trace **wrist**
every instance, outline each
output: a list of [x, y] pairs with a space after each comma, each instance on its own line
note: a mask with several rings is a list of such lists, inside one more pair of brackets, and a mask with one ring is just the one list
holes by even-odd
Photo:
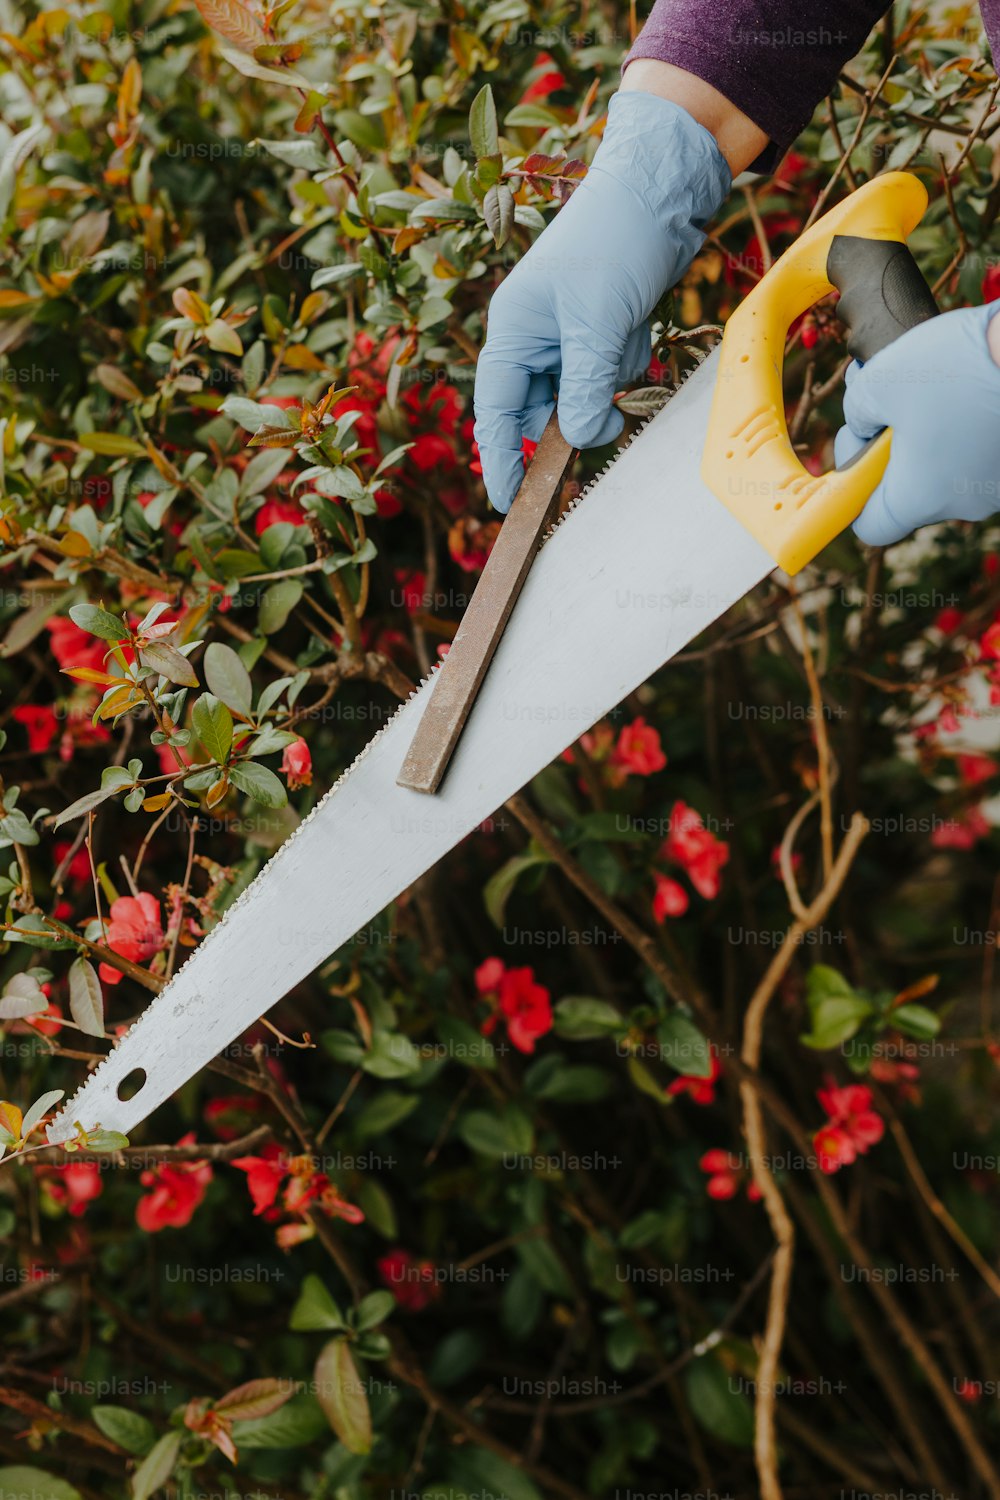
[[678, 102], [640, 90], [620, 90], [611, 97], [604, 136], [586, 178], [573, 197], [586, 196], [584, 189], [600, 187], [610, 202], [612, 185], [626, 193], [644, 221], [655, 220], [659, 233], [675, 239], [687, 225], [698, 230], [699, 244], [705, 227], [716, 214], [732, 188], [732, 173], [713, 133]]
[[721, 93], [696, 75], [674, 65], [648, 58], [640, 58], [633, 61], [624, 72], [620, 92], [640, 91], [658, 96], [682, 107], [715, 138], [733, 176], [744, 170], [758, 157], [768, 144], [768, 136]]
[[995, 363], [1000, 367], [1000, 315], [1000, 300], [994, 306], [987, 332], [987, 340], [991, 355]]

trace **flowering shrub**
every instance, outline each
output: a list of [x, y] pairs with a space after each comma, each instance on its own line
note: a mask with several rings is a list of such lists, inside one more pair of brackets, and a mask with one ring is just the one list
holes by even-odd
[[[44, 1125], [449, 644], [497, 534], [471, 436], [471, 387], [491, 291], [587, 171], [630, 35], [606, 8], [532, 10], [525, 1], [251, 6], [240, 1], [0, 3], [0, 832], [1, 1232], [5, 1240], [0, 1489], [21, 1496], [384, 1495], [569, 1499], [674, 1486], [688, 1492], [793, 1494], [906, 1485], [979, 1496], [1000, 1491], [988, 1384], [997, 1324], [994, 956], [1000, 634], [1000, 530], [951, 525], [874, 555], [842, 536], [797, 583], [771, 578], [559, 759], [126, 1140], [100, 1129], [51, 1149]], [[917, 170], [933, 199], [913, 246], [945, 306], [1000, 295], [994, 77], [966, 6], [936, 21], [915, 8], [874, 38], [774, 176], [735, 193], [683, 283], [661, 307], [647, 380], [620, 400], [633, 428], [671, 393], [747, 290], [823, 204], [887, 166]], [[829, 465], [844, 336], [828, 300], [793, 328], [787, 358], [789, 426], [810, 468]], [[563, 492], [567, 503], [609, 454], [586, 454]]]

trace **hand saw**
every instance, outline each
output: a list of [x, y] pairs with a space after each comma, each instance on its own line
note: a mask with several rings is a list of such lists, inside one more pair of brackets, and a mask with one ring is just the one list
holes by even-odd
[[53, 1143], [99, 1128], [127, 1133], [596, 722], [778, 566], [795, 573], [857, 516], [885, 470], [891, 434], [883, 433], [843, 470], [816, 477], [804, 469], [791, 446], [784, 417], [781, 366], [788, 327], [815, 302], [837, 288], [853, 354], [865, 359], [937, 308], [904, 242], [928, 206], [925, 188], [909, 173], [889, 173], [866, 185], [818, 221], [782, 256], [731, 317], [721, 344], [561, 519], [539, 553], [499, 643], [441, 793], [431, 801], [395, 779], [434, 689], [434, 677], [424, 682], [292, 834], [48, 1128]]

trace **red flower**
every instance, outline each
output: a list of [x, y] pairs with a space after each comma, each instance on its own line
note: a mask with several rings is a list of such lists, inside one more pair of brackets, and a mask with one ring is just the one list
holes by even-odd
[[934, 848], [968, 851], [973, 848], [980, 838], [989, 834], [990, 826], [980, 808], [974, 807], [958, 817], [939, 824], [932, 830], [931, 843]]
[[525, 103], [546, 98], [552, 93], [566, 87], [566, 78], [555, 66], [549, 53], [543, 52], [537, 56], [535, 67], [545, 70], [522, 94], [520, 102]]
[[79, 627], [67, 616], [56, 616], [46, 622], [46, 628], [49, 632], [52, 652], [61, 668], [88, 667], [100, 670], [104, 668], [104, 654], [109, 644], [88, 634]]
[[301, 737], [292, 743], [285, 745], [280, 771], [287, 776], [289, 789], [294, 790], [312, 783], [312, 766], [311, 755], [308, 745]]
[[[731, 1199], [738, 1191], [745, 1174], [739, 1158], [719, 1148], [712, 1148], [699, 1159], [699, 1168], [708, 1175], [706, 1191], [709, 1197], [719, 1201]], [[746, 1189], [748, 1200], [758, 1201], [762, 1195], [755, 1182], [750, 1179]]]
[[43, 753], [49, 749], [58, 731], [58, 719], [51, 705], [24, 705], [14, 708], [12, 716], [15, 721], [24, 725], [27, 732], [29, 753]]
[[275, 1143], [264, 1148], [264, 1154], [233, 1159], [232, 1166], [246, 1172], [248, 1189], [253, 1202], [255, 1217], [263, 1214], [275, 1204], [282, 1183], [288, 1172], [287, 1159]]
[[714, 1048], [710, 1052], [711, 1071], [708, 1077], [701, 1077], [694, 1075], [682, 1075], [675, 1079], [666, 1089], [667, 1096], [676, 1097], [686, 1093], [697, 1105], [709, 1105], [715, 1102], [716, 1085], [723, 1072]]
[[84, 1213], [88, 1204], [102, 1194], [103, 1186], [100, 1165], [93, 1161], [72, 1161], [63, 1165], [45, 1166], [38, 1171], [43, 1189], [52, 1202], [66, 1207], [70, 1215], [77, 1218]]
[[982, 284], [982, 293], [984, 302], [989, 303], [1000, 298], [1000, 262], [988, 266]]
[[659, 872], [654, 872], [655, 891], [652, 908], [654, 918], [658, 924], [662, 924], [669, 917], [677, 917], [685, 914], [689, 907], [689, 898], [685, 889], [675, 880]]
[[487, 959], [476, 971], [475, 978], [480, 995], [492, 1005], [493, 1012], [482, 1025], [482, 1032], [487, 1035], [491, 1034], [501, 1016], [505, 1019], [510, 1040], [517, 1049], [526, 1053], [533, 1053], [537, 1039], [552, 1029], [552, 1017], [549, 991], [537, 983], [531, 968], [507, 969], [500, 959]]
[[401, 599], [404, 607], [411, 614], [424, 610], [428, 602], [427, 597], [426, 574], [420, 570], [394, 569], [394, 578], [399, 587], [397, 597]]
[[406, 456], [422, 473], [434, 470], [455, 468], [456, 457], [452, 446], [448, 439], [439, 433], [423, 433], [416, 437]]
[[[89, 857], [86, 848], [81, 846], [74, 854], [64, 874], [64, 879], [77, 886], [89, 885], [91, 880], [91, 873]], [[63, 840], [55, 843], [54, 848], [54, 855], [57, 866], [61, 864], [72, 846], [69, 840]]]
[[919, 1086], [919, 1067], [915, 1064], [876, 1055], [871, 1065], [870, 1072], [872, 1078], [877, 1082], [896, 1086], [900, 1100], [917, 1104], [921, 1102]]
[[310, 1156], [287, 1157], [272, 1143], [260, 1155], [234, 1159], [233, 1165], [247, 1173], [248, 1188], [255, 1207], [255, 1216], [263, 1216], [272, 1222], [286, 1214], [301, 1222], [281, 1224], [275, 1233], [279, 1248], [287, 1250], [313, 1236], [316, 1231], [307, 1214], [313, 1205], [329, 1217], [338, 1217], [356, 1225], [364, 1220], [364, 1212], [343, 1198], [326, 1174], [318, 1171]]
[[[51, 1001], [44, 1012], [38, 1012], [22, 1021], [11, 1023], [12, 1029], [29, 1028], [45, 1036], [52, 1036], [58, 1033], [62, 1024], [63, 1012], [60, 1005]], [[40, 986], [47, 997], [51, 988], [50, 984], [46, 983]]]
[[671, 813], [668, 835], [660, 850], [660, 856], [683, 867], [696, 891], [705, 899], [713, 899], [718, 895], [720, 887], [719, 871], [729, 861], [729, 846], [705, 828], [700, 813], [678, 800]]
[[965, 785], [975, 786], [991, 779], [996, 773], [998, 768], [997, 763], [992, 757], [979, 753], [959, 754], [957, 761], [960, 778]]
[[[142, 1173], [141, 1182], [152, 1191], [138, 1203], [136, 1211], [136, 1220], [139, 1227], [147, 1232], [157, 1232], [167, 1227], [182, 1228], [188, 1224], [202, 1201], [213, 1174], [209, 1162], [167, 1162]], [[195, 1138], [193, 1131], [180, 1139], [179, 1145], [192, 1145]]]
[[996, 621], [987, 628], [980, 638], [979, 645], [982, 659], [992, 661], [1000, 661], [1000, 621]]
[[289, 499], [274, 499], [265, 502], [255, 515], [254, 521], [256, 534], [260, 536], [271, 525], [286, 522], [296, 525], [303, 525], [307, 519], [305, 513], [297, 502]]
[[817, 1098], [828, 1116], [828, 1123], [815, 1132], [813, 1139], [822, 1172], [831, 1174], [865, 1154], [884, 1135], [884, 1121], [872, 1107], [872, 1091], [866, 1085], [854, 1084], [839, 1088], [830, 1081], [827, 1087], [817, 1092]]
[[614, 763], [623, 766], [631, 773], [642, 776], [651, 775], [667, 766], [667, 758], [663, 752], [659, 732], [641, 716], [622, 728], [612, 758]]
[[402, 396], [400, 403], [411, 427], [431, 425], [437, 432], [454, 437], [463, 408], [462, 398], [454, 385], [440, 381], [411, 384]]
[[955, 607], [947, 607], [939, 611], [934, 622], [935, 627], [944, 635], [954, 634], [959, 628], [964, 618], [963, 612]]
[[[522, 442], [522, 460], [525, 467], [531, 460], [538, 446], [537, 442], [523, 437]], [[482, 474], [481, 456], [478, 443], [473, 440], [472, 445], [473, 458], [469, 465], [470, 471], [478, 475]]]
[[95, 725], [91, 721], [92, 709], [71, 708], [64, 721], [65, 727], [60, 738], [59, 749], [60, 759], [67, 763], [71, 761], [76, 749], [104, 743], [110, 739], [110, 732], [104, 724]]
[[[969, 1404], [976, 1404], [981, 1400], [983, 1393], [983, 1386], [981, 1382], [971, 1380], [967, 1376], [955, 1384], [955, 1395], [961, 1400]], [[1000, 285], [995, 295], [1000, 296]], [[993, 268], [1000, 273], [1000, 267]]]
[[442, 1293], [440, 1283], [436, 1280], [434, 1263], [428, 1259], [418, 1260], [407, 1250], [397, 1247], [378, 1260], [377, 1267], [380, 1277], [391, 1292], [398, 1305], [411, 1312], [419, 1312]]
[[380, 488], [373, 493], [379, 518], [385, 520], [393, 518], [402, 513], [403, 508], [402, 503], [398, 497], [388, 489]]
[[[111, 905], [106, 944], [121, 956], [138, 964], [151, 957], [162, 948], [164, 937], [158, 900], [150, 893], [142, 891], [138, 897], [120, 897]], [[110, 984], [118, 984], [123, 976], [120, 971], [105, 963], [100, 963], [99, 970], [101, 979]]]

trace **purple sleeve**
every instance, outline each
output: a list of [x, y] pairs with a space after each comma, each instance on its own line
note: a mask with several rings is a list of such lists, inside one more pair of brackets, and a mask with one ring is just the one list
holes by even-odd
[[[772, 170], [811, 117], [817, 103], [829, 92], [844, 64], [860, 49], [876, 21], [889, 9], [885, 0], [750, 0], [658, 0], [624, 64], [639, 58], [651, 58], [677, 65], [713, 86], [769, 135], [771, 143], [753, 167], [757, 171]], [[1000, 56], [1000, 0], [981, 0], [982, 16], [996, 56]]]

